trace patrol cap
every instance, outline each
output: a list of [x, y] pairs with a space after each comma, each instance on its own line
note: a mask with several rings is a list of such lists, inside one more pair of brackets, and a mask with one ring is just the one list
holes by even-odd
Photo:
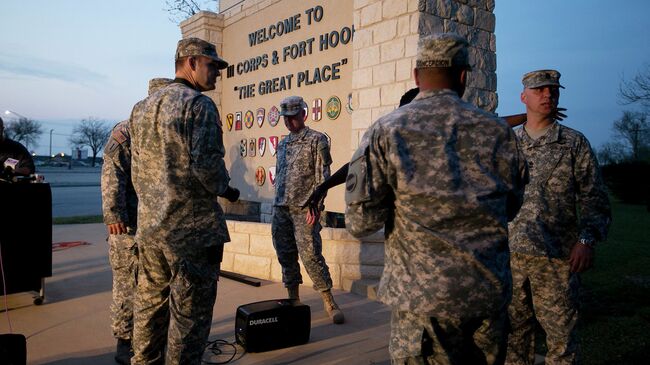
[[293, 116], [297, 114], [307, 106], [302, 97], [298, 96], [290, 96], [284, 99], [283, 99], [280, 105], [281, 109], [280, 114], [282, 116]]
[[423, 37], [419, 40], [416, 61], [416, 68], [437, 68], [459, 66], [471, 69], [469, 64], [468, 45], [468, 41], [463, 37], [455, 33], [436, 33], [429, 36]]
[[204, 56], [216, 61], [219, 69], [224, 69], [228, 66], [228, 62], [220, 58], [217, 53], [216, 48], [213, 44], [198, 38], [193, 37], [191, 38], [182, 39], [178, 42], [175, 57], [175, 61], [182, 57], [195, 56]]
[[148, 94], [150, 95], [157, 91], [159, 89], [173, 82], [173, 80], [168, 78], [154, 78], [149, 81], [148, 90]]
[[555, 70], [538, 70], [536, 71], [528, 72], [523, 76], [522, 83], [525, 88], [537, 88], [545, 86], [555, 86], [559, 87], [564, 88], [559, 82], [561, 74]]

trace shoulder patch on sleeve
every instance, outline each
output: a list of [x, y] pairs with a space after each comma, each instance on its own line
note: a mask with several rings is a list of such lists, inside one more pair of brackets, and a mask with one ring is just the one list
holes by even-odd
[[355, 152], [349, 165], [348, 173], [345, 185], [345, 195], [347, 204], [356, 204], [366, 202], [370, 200], [369, 180], [367, 164], [368, 149], [367, 145], [365, 148], [360, 148]]
[[111, 139], [116, 141], [120, 145], [130, 140], [130, 133], [127, 122], [125, 121], [118, 123], [113, 129], [111, 133]]

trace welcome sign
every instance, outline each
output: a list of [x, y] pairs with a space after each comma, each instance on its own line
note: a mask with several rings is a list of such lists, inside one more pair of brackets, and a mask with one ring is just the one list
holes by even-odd
[[[349, 161], [352, 117], [350, 112], [341, 112], [346, 106], [341, 101], [347, 101], [352, 90], [352, 62], [355, 31], [353, 24], [353, 1], [312, 1], [284, 0], [256, 11], [242, 11], [240, 15], [224, 21], [222, 55], [230, 64], [220, 79], [220, 114], [233, 119], [233, 128], [224, 128], [224, 142], [226, 149], [226, 164], [230, 172], [233, 185], [241, 189], [242, 199], [270, 203], [274, 196], [273, 177], [270, 184], [260, 184], [260, 166], [270, 173], [276, 164], [275, 148], [280, 136], [289, 134], [279, 113], [280, 100], [291, 95], [301, 95], [307, 103], [306, 125], [331, 137], [332, 173]], [[343, 198], [326, 200], [326, 210], [343, 212]], [[243, 140], [248, 141], [247, 148], [243, 148]]]

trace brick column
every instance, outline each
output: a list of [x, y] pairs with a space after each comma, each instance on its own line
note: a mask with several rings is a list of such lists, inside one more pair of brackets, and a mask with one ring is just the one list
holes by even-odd
[[352, 118], [351, 154], [356, 149], [363, 134], [374, 121], [396, 108], [403, 93], [415, 85], [412, 76], [419, 38], [437, 32], [455, 32], [467, 38], [470, 43], [470, 62], [473, 66], [473, 70], [470, 74], [464, 99], [486, 110], [494, 111], [497, 107], [496, 80], [496, 41], [494, 36], [495, 22], [493, 11], [495, 4], [494, 0], [354, 0], [354, 23], [355, 29], [353, 63], [353, 89], [354, 111]]
[[473, 69], [469, 76], [467, 89], [463, 98], [477, 106], [486, 110], [495, 111], [498, 103], [496, 88], [496, 39], [494, 34], [495, 26], [495, 17], [493, 13], [495, 0], [419, 0], [421, 15], [419, 26], [419, 34], [427, 34], [433, 32], [455, 32], [467, 38], [470, 44], [469, 52], [470, 60]]
[[373, 121], [395, 109], [405, 91], [415, 86], [411, 75], [417, 49], [419, 12], [417, 0], [354, 0], [354, 23], [355, 27], [352, 82], [354, 111], [352, 117], [351, 153], [356, 149], [363, 134]]
[[[215, 45], [219, 55], [222, 56], [223, 35], [224, 23], [224, 16], [222, 15], [207, 11], [202, 11], [187, 19], [180, 23], [182, 38], [196, 37], [209, 42]], [[215, 90], [203, 93], [213, 99], [219, 109], [221, 110], [221, 100], [222, 84], [218, 82]]]

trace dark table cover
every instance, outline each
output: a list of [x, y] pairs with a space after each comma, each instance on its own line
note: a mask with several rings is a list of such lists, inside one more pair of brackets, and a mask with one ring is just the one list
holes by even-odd
[[[8, 183], [0, 182], [0, 242], [4, 271], [8, 294], [26, 291], [38, 291], [41, 287], [41, 278], [52, 277], [52, 203], [50, 185], [45, 183]], [[0, 295], [3, 294], [3, 286], [0, 280]]]

